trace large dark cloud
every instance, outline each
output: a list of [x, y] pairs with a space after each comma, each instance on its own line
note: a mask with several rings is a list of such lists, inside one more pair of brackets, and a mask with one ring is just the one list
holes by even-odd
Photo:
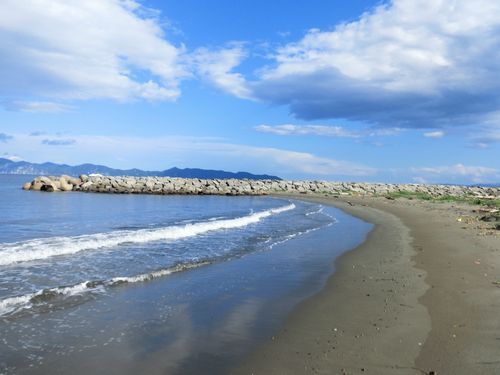
[[372, 83], [353, 80], [330, 70], [306, 74], [298, 74], [277, 79], [272, 79], [258, 82], [254, 86], [255, 95], [261, 99], [279, 105], [288, 105], [291, 111], [296, 117], [309, 120], [334, 118], [365, 122], [381, 126], [390, 126], [424, 128], [443, 127], [461, 125], [473, 125], [480, 122], [500, 108], [500, 98], [495, 91], [482, 91], [478, 92], [446, 90], [431, 94], [422, 94], [389, 90]]
[[309, 30], [302, 39], [285, 45], [275, 51], [273, 64], [261, 70], [257, 80], [248, 84], [254, 97], [276, 105], [288, 106], [292, 114], [301, 119], [345, 119], [365, 122], [381, 126], [423, 128], [437, 128], [467, 125], [493, 125], [491, 118], [499, 118], [500, 104], [500, 52], [500, 3], [487, 0], [448, 2], [438, 2], [431, 0], [392, 0], [364, 14], [359, 20], [336, 26], [332, 31]]

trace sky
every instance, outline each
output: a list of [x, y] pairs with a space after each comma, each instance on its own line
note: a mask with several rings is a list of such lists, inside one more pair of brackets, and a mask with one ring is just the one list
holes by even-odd
[[288, 179], [302, 179], [408, 183], [496, 183], [500, 181], [500, 4], [498, 0], [398, 0], [388, 1], [294, 0], [230, 0], [163, 0], [3, 0], [0, 22], [0, 157], [16, 161], [101, 164], [117, 168], [166, 169], [174, 166], [272, 174]]

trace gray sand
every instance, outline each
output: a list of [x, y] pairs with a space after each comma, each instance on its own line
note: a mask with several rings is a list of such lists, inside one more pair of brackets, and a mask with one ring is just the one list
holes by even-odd
[[299, 306], [291, 315], [281, 330], [246, 359], [233, 373], [238, 374], [429, 374], [433, 371], [437, 374], [500, 374], [500, 288], [494, 283], [500, 279], [500, 237], [494, 234], [484, 235], [485, 230], [456, 218], [470, 214], [475, 207], [404, 200], [391, 201], [381, 198], [348, 198], [343, 200], [330, 198], [312, 198], [317, 201], [334, 205], [377, 225], [366, 242], [337, 261], [337, 270], [322, 291]]

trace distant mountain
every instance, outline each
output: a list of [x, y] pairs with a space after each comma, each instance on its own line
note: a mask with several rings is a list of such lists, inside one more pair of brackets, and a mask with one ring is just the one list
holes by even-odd
[[14, 162], [8, 159], [0, 158], [0, 174], [18, 174], [41, 175], [58, 175], [65, 174], [73, 176], [78, 176], [82, 174], [99, 174], [113, 176], [127, 175], [128, 176], [151, 176], [192, 178], [213, 179], [228, 179], [232, 178], [239, 179], [249, 179], [260, 180], [264, 179], [281, 180], [279, 177], [270, 175], [256, 175], [246, 172], [236, 172], [236, 173], [219, 170], [209, 170], [193, 168], [180, 169], [176, 167], [161, 171], [145, 171], [138, 169], [130, 169], [126, 170], [116, 169], [100, 165], [89, 164], [85, 164], [74, 166], [63, 164], [49, 163], [32, 163], [24, 161]]
[[500, 182], [498, 183], [484, 183], [486, 184], [481, 183], [476, 185], [472, 185], [475, 186], [486, 187], [495, 188], [499, 188], [500, 186]]

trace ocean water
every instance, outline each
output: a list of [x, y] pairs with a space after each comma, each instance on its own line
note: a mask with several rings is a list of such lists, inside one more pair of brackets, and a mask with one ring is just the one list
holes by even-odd
[[215, 373], [223, 373], [278, 328], [295, 305], [320, 289], [333, 270], [333, 261], [339, 255], [362, 242], [372, 226], [330, 207], [295, 200], [260, 197], [114, 195], [102, 194], [26, 192], [19, 188], [30, 176], [0, 176], [0, 373], [131, 373], [196, 373], [208, 368]]

